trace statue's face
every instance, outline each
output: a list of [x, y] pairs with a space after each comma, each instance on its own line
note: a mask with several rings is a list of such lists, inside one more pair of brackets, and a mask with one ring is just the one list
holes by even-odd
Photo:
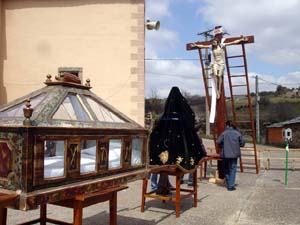
[[217, 46], [218, 43], [217, 40], [213, 40], [212, 43], [213, 46]]

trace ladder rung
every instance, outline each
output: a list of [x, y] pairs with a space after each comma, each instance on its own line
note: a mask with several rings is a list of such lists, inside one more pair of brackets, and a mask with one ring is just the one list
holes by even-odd
[[241, 66], [231, 66], [228, 68], [237, 68], [246, 67], [243, 65], [239, 65]]
[[240, 123], [251, 123], [253, 121], [234, 121], [239, 124]]
[[245, 84], [241, 84], [237, 85], [232, 85], [232, 87], [243, 87], [248, 85]]
[[247, 97], [249, 95], [247, 94], [234, 94], [231, 96], [236, 97]]
[[242, 154], [242, 157], [250, 157], [254, 156], [254, 154]]
[[253, 132], [253, 130], [251, 129], [240, 129], [241, 131], [246, 132]]
[[238, 77], [245, 77], [247, 75], [230, 75], [231, 78]]
[[239, 58], [244, 56], [242, 55], [238, 55], [234, 56], [229, 56], [226, 58]]
[[243, 147], [242, 146], [241, 151], [245, 152], [244, 151], [250, 152], [248, 151], [254, 151], [254, 147]]
[[245, 111], [240, 111], [242, 112], [237, 111], [234, 113], [241, 115], [249, 115], [250, 114], [248, 110], [247, 112]]
[[244, 164], [247, 165], [256, 165], [256, 163], [254, 162], [246, 162], [242, 161], [243, 166]]

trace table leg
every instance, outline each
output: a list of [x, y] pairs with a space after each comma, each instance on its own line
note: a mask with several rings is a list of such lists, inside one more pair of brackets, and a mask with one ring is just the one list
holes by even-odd
[[76, 225], [82, 225], [82, 220], [83, 210], [82, 201], [76, 200], [74, 202], [73, 217], [73, 224]]
[[141, 208], [141, 212], [144, 212], [145, 204], [145, 195], [147, 191], [147, 187], [148, 179], [146, 178], [147, 179], [143, 179], [142, 194], [142, 199]]
[[47, 219], [47, 206], [46, 204], [42, 204], [41, 206], [40, 204], [40, 225], [46, 225]]
[[204, 178], [206, 178], [207, 168], [207, 161], [205, 161], [204, 164]]
[[196, 168], [193, 174], [193, 184], [194, 198], [194, 207], [197, 207], [197, 201], [198, 203], [197, 198], [197, 170]]
[[177, 219], [180, 215], [180, 187], [181, 183], [180, 182], [181, 178], [181, 174], [180, 173], [176, 173], [176, 200], [175, 205], [176, 217]]
[[109, 201], [110, 215], [110, 225], [117, 225], [117, 192], [113, 192], [111, 197]]
[[199, 172], [200, 170], [199, 176], [200, 181], [201, 180], [203, 176], [203, 162], [200, 162], [199, 167]]
[[7, 215], [7, 208], [1, 207], [0, 208], [0, 224], [2, 225], [6, 225]]

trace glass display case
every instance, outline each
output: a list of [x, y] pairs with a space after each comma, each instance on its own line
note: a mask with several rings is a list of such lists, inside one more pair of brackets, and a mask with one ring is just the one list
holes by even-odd
[[88, 193], [143, 178], [147, 175], [147, 130], [110, 105], [90, 91], [90, 84], [88, 80], [84, 86], [71, 74], [65, 73], [54, 81], [48, 75], [45, 87], [0, 107], [0, 192], [17, 192], [20, 196], [15, 208], [25, 210], [33, 208], [41, 204], [67, 199], [79, 193]]

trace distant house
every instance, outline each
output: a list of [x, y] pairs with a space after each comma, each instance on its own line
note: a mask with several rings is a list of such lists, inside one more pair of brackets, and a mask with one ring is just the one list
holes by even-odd
[[51, 74], [53, 80], [56, 75], [65, 72], [69, 72], [78, 76], [84, 85], [86, 79], [90, 79], [93, 92], [98, 95], [123, 113], [142, 125], [144, 124], [144, 91], [145, 81], [144, 77], [145, 21], [145, 0], [86, 0], [82, 1], [74, 0], [42, 0], [27, 1], [17, 0], [0, 0], [0, 88], [0, 105], [4, 104], [44, 86], [42, 82], [46, 80], [46, 75]]
[[293, 98], [299, 98], [300, 97], [300, 93], [298, 89], [293, 89], [295, 90], [289, 91], [286, 93], [286, 97]]
[[300, 146], [300, 116], [290, 120], [282, 122], [272, 124], [268, 126], [267, 127], [267, 140], [268, 144], [280, 145], [284, 144], [285, 140], [284, 141], [283, 133], [284, 129], [290, 128], [292, 131], [292, 141], [290, 142], [290, 146], [293, 147], [299, 148]]

